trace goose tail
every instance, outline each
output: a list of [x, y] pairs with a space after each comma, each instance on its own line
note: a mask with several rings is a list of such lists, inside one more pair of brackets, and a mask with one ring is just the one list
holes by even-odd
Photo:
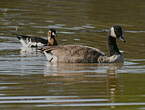
[[46, 57], [49, 63], [50, 62], [57, 62], [57, 57], [53, 55], [53, 54], [46, 51], [43, 51], [45, 56], [46, 56]]
[[23, 47], [29, 47], [31, 43], [31, 37], [22, 35], [17, 35], [18, 40], [19, 40]]

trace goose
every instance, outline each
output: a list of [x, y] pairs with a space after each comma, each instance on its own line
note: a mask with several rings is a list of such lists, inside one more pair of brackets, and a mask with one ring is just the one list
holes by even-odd
[[100, 51], [99, 49], [87, 46], [79, 45], [67, 45], [51, 46], [45, 46], [42, 48], [41, 49], [44, 53], [46, 57], [49, 62], [53, 62], [72, 63], [122, 63], [124, 62], [124, 58], [122, 53], [119, 50], [116, 41], [116, 39], [119, 39], [125, 42], [124, 32], [121, 26], [117, 25], [114, 26], [113, 26], [109, 29], [108, 42], [109, 52], [109, 56], [105, 55], [104, 52]]
[[55, 38], [56, 36], [56, 31], [53, 29], [49, 29], [48, 34], [48, 40], [45, 39], [40, 37], [35, 37], [23, 35], [17, 35], [18, 40], [20, 41], [23, 47], [35, 47], [48, 46], [52, 46], [57, 45], [57, 42]]

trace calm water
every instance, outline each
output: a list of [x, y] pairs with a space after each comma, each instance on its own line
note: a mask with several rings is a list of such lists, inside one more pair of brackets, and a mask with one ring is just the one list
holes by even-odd
[[[145, 45], [145, 0], [123, 0], [120, 2], [116, 0], [102, 1], [104, 0], [41, 0], [43, 1], [37, 0], [0, 0], [0, 109], [3, 110], [46, 110], [50, 109], [59, 110], [97, 110], [95, 109], [104, 110], [145, 110], [145, 49], [144, 51]], [[119, 24], [125, 29], [127, 42], [126, 44], [119, 42], [120, 49], [124, 51], [125, 57], [125, 63], [122, 65], [114, 65], [112, 64], [108, 65], [86, 64], [54, 64], [48, 63], [44, 55], [38, 52], [32, 53], [35, 49], [25, 52], [23, 51], [19, 42], [15, 36], [16, 33], [21, 34], [46, 37], [48, 28], [55, 28], [57, 31], [58, 37], [57, 37], [59, 44], [79, 44], [91, 46], [98, 48], [107, 53], [106, 43], [107, 29], [114, 24]]]

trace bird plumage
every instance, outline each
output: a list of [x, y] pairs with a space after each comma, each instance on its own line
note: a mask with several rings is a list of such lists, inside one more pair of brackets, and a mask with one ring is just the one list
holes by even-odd
[[23, 47], [35, 47], [48, 46], [46, 45], [51, 46], [57, 45], [57, 42], [55, 38], [56, 36], [56, 31], [54, 29], [50, 29], [48, 32], [48, 39], [45, 39], [40, 37], [36, 37], [24, 35], [17, 35], [18, 40], [20, 41]]
[[[92, 47], [80, 45], [64, 45], [56, 46], [50, 47], [52, 46], [46, 46], [40, 49], [45, 52], [46, 57], [50, 56], [47, 58], [49, 62], [56, 62], [73, 63], [122, 63], [124, 60], [123, 54], [119, 51], [116, 41], [116, 39], [121, 39], [125, 42], [124, 35], [122, 28], [119, 26], [114, 26], [112, 27], [111, 28], [109, 32], [108, 41], [109, 53], [111, 54], [108, 56], [106, 56], [103, 52], [98, 49]], [[50, 55], [47, 55], [48, 54]], [[56, 60], [53, 60], [54, 59]]]

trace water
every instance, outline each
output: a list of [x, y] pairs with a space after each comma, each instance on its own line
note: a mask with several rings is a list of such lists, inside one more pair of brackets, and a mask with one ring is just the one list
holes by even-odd
[[[103, 110], [145, 110], [145, 88], [144, 84], [145, 70], [145, 53], [144, 49], [145, 33], [145, 1], [141, 0], [124, 0], [120, 1], [112, 0], [107, 1], [93, 0], [70, 0], [72, 1], [64, 0], [27, 0], [23, 1], [17, 0], [10, 1], [6, 0], [1, 0], [0, 3], [0, 110], [23, 110], [27, 109], [44, 110], [52, 109], [57, 110], [59, 109], [64, 110], [94, 110], [98, 109]], [[127, 41], [126, 44], [119, 42], [120, 49], [124, 51], [125, 61], [123, 65], [119, 65], [111, 64], [107, 65], [89, 64], [54, 64], [48, 63], [44, 55], [31, 49], [26, 52], [22, 48], [15, 36], [16, 33], [21, 34], [46, 37], [47, 35], [48, 28], [55, 28], [57, 31], [57, 37], [59, 44], [79, 44], [91, 46], [98, 48], [107, 53], [106, 43], [106, 39], [108, 28], [115, 24], [119, 24], [124, 28]]]

